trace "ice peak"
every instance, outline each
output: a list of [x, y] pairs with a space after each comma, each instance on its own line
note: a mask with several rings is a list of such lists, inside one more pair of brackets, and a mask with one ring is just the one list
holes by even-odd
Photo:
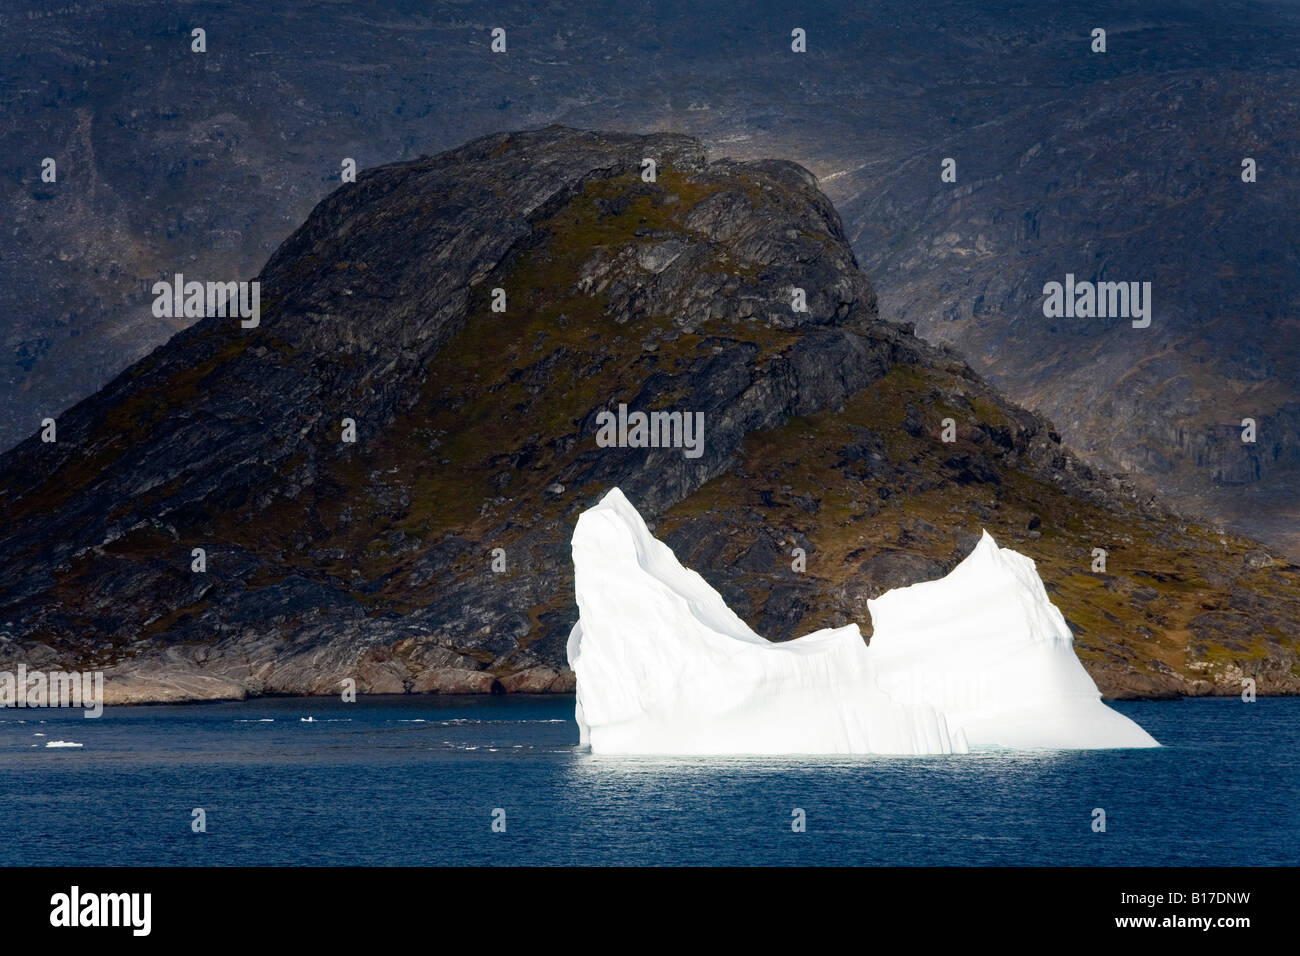
[[607, 491], [594, 508], [589, 510], [603, 509], [616, 511], [630, 520], [634, 519], [636, 523], [645, 524], [639, 513], [618, 486], [614, 486]]
[[967, 557], [963, 559], [963, 563], [970, 561], [987, 560], [995, 560], [1000, 557], [1002, 550], [993, 537], [986, 529], [981, 529], [980, 539]]
[[630, 503], [619, 487], [615, 486], [609, 489], [601, 499], [597, 507], [608, 505], [612, 507], [618, 507], [623, 504], [631, 507]]

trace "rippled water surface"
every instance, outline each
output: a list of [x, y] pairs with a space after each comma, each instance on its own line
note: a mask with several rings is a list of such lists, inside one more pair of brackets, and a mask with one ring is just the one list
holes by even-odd
[[[572, 698], [376, 697], [349, 704], [331, 699], [277, 699], [203, 705], [109, 708], [98, 721], [65, 711], [0, 711], [0, 864], [711, 864], [1300, 864], [1300, 699], [1134, 702], [1115, 704], [1167, 746], [1153, 751], [1006, 753], [896, 758], [609, 758], [578, 751]], [[193, 809], [206, 811], [207, 833], [191, 832]], [[1106, 833], [1093, 833], [1094, 808], [1105, 809]], [[792, 832], [793, 810], [804, 810], [807, 832]], [[496, 809], [504, 810], [505, 833], [491, 829]], [[82, 747], [50, 747], [56, 740]]]

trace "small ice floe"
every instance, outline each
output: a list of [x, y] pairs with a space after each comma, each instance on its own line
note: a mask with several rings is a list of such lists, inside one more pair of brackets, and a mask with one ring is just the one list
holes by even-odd
[[37, 732], [39, 733], [34, 733], [34, 735], [32, 736], [39, 737], [45, 737], [46, 735], [47, 734]]
[[45, 744], [45, 748], [80, 748], [84, 746], [82, 743], [69, 741], [57, 740], [49, 741]]

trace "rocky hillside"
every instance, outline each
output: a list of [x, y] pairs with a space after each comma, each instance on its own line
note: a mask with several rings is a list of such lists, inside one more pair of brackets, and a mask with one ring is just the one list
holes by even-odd
[[[189, 320], [158, 321], [148, 310], [150, 285], [183, 265], [220, 276], [251, 275], [338, 182], [345, 156], [366, 167], [453, 147], [478, 134], [557, 123], [583, 128], [670, 129], [700, 136], [713, 156], [793, 158], [815, 173], [837, 208], [887, 319], [914, 323], [923, 339], [952, 345], [1007, 396], [1051, 418], [1068, 444], [1096, 466], [1143, 475], [1149, 485], [1300, 561], [1300, 323], [1300, 177], [1288, 174], [1300, 147], [1294, 107], [1300, 99], [1300, 5], [1289, 3], [1100, 0], [1082, 10], [1051, 0], [863, 0], [732, 6], [591, 0], [579, 5], [504, 0], [471, 17], [463, 0], [374, 0], [364, 6], [283, 0], [260, 10], [254, 27], [239, 5], [182, 6], [125, 0], [57, 5], [11, 0], [0, 9], [0, 101], [10, 122], [0, 125], [6, 236], [1, 262], [0, 450], [10, 446], [164, 342]], [[1041, 289], [1064, 275], [1153, 282], [1155, 313], [1147, 330], [1112, 321], [1044, 321]], [[509, 28], [509, 53], [491, 54], [489, 29]], [[790, 51], [793, 26], [808, 30], [808, 53]], [[1258, 442], [1239, 440], [1244, 416], [1258, 420]], [[1107, 53], [1091, 53], [1091, 29], [1107, 29]], [[1241, 182], [1242, 157], [1258, 161], [1258, 182]], [[192, 52], [191, 29], [207, 29], [207, 52]], [[957, 162], [956, 183], [939, 179], [943, 158]], [[57, 159], [57, 182], [42, 179], [42, 158]]]
[[[955, 357], [878, 318], [874, 293], [851, 253], [839, 217], [808, 172], [791, 162], [707, 162], [702, 145], [687, 136], [603, 134], [555, 128], [485, 137], [445, 154], [367, 171], [326, 198], [262, 270], [261, 325], [246, 331], [234, 319], [202, 319], [59, 418], [57, 443], [32, 436], [0, 458], [0, 661], [107, 667], [113, 699], [172, 699], [268, 693], [335, 693], [349, 676], [366, 692], [567, 691], [563, 644], [576, 614], [567, 544], [576, 515], [617, 484], [689, 565], [703, 573], [759, 632], [778, 640], [851, 619], [870, 629], [864, 601], [890, 587], [940, 575], [966, 552], [981, 527], [1035, 559], [1097, 682], [1110, 694], [1238, 693], [1245, 674], [1265, 692], [1300, 691], [1300, 572], [1242, 539], [1209, 533], [1138, 498], [1122, 480], [1093, 472], [1070, 455], [1048, 423], [1004, 400]], [[702, 413], [706, 429], [698, 458], [681, 448], [600, 448], [597, 415], [618, 409]], [[192, 548], [206, 549], [206, 571], [192, 570]], [[654, 183], [641, 176], [645, 157], [658, 163]], [[1093, 571], [1095, 548], [1106, 549], [1106, 571]], [[807, 311], [793, 309], [794, 289], [806, 291]], [[955, 441], [942, 441], [944, 419], [952, 419]]]
[[[1144, 484], [1300, 559], [1300, 510], [1294, 491], [1300, 479], [1300, 354], [1291, 306], [1300, 265], [1300, 197], [1283, 184], [1278, 158], [1295, 152], [1296, 127], [1280, 104], [1300, 96], [1300, 72], [1239, 72], [1221, 81], [1196, 75], [1113, 77], [1053, 105], [1051, 128], [1030, 129], [1024, 114], [1043, 105], [1018, 105], [962, 142], [962, 154], [982, 158], [959, 184], [938, 192], [901, 175], [841, 206], [864, 265], [879, 289], [884, 315], [911, 322], [926, 340], [951, 344], [1003, 392], [1055, 421], [1070, 446], [1092, 463], [1142, 476]], [[1047, 319], [1043, 313], [1043, 283], [1062, 280], [1068, 272], [1092, 281], [1151, 281], [1154, 301], [1150, 328], [1136, 329], [1125, 319]], [[1242, 183], [1242, 156], [1274, 168], [1267, 180]], [[1242, 419], [1257, 422], [1256, 441], [1242, 442]]]

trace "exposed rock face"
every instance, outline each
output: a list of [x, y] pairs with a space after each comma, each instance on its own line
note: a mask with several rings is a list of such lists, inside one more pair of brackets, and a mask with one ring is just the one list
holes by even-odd
[[[812, 55], [792, 57], [785, 9], [730, 14], [708, 4], [681, 4], [666, 18], [657, 7], [609, 0], [546, 6], [510, 0], [498, 6], [500, 21], [530, 25], [505, 58], [487, 52], [487, 27], [456, 2], [373, 1], [364, 12], [310, 0], [281, 0], [258, 15], [259, 44], [213, 42], [202, 57], [190, 52], [189, 15], [181, 8], [119, 0], [51, 6], [29, 1], [0, 9], [0, 58], [11, 65], [0, 154], [12, 158], [2, 184], [7, 243], [0, 261], [5, 366], [0, 367], [0, 449], [8, 447], [164, 341], [187, 320], [163, 323], [148, 312], [150, 283], [186, 264], [209, 279], [250, 275], [338, 181], [340, 158], [353, 156], [363, 167], [449, 147], [481, 133], [546, 125], [688, 130], [705, 138], [713, 155], [792, 157], [813, 169], [836, 204], [887, 319], [914, 322], [923, 338], [952, 344], [1009, 397], [1050, 417], [1070, 446], [1101, 467], [1144, 474], [1151, 486], [1300, 561], [1300, 328], [1292, 317], [1300, 291], [1300, 180], [1275, 158], [1300, 153], [1293, 103], [1300, 97], [1300, 8], [1291, 3], [1237, 4], [1231, 14], [1192, 0], [1150, 6], [1110, 0], [1088, 7], [1113, 43], [1097, 56], [1075, 10], [1054, 0], [979, 3], [815, 0], [799, 5]], [[1065, 276], [1153, 281], [1153, 326], [1135, 331], [1122, 321], [1045, 321], [1042, 285]], [[248, 17], [235, 5], [205, 10], [209, 37], [243, 35]], [[58, 157], [58, 183], [42, 182], [40, 160]], [[1242, 418], [1257, 419], [1258, 443], [1240, 441]], [[959, 162], [956, 183], [939, 180], [942, 157]], [[1257, 160], [1258, 182], [1243, 183], [1240, 162]]]
[[[1212, 76], [1189, 73], [1124, 76], [1077, 88], [1054, 107], [1050, 128], [1036, 128], [1019, 105], [948, 150], [982, 158], [980, 166], [944, 193], [901, 175], [841, 206], [862, 261], [878, 288], [885, 315], [913, 322], [926, 340], [952, 344], [1003, 392], [1056, 421], [1066, 441], [1091, 463], [1140, 475], [1144, 485], [1299, 558], [1300, 536], [1293, 491], [1300, 478], [1300, 354], [1289, 312], [1278, 304], [1295, 299], [1289, 287], [1300, 273], [1300, 232], [1290, 211], [1297, 203], [1276, 184], [1242, 181], [1242, 158], [1294, 150], [1295, 128], [1271, 108], [1280, 81], [1294, 88], [1295, 70], [1274, 76], [1246, 70]], [[1148, 280], [1153, 288], [1150, 327], [1133, 329], [1127, 317], [1048, 318], [1043, 314], [1044, 284], [1069, 274], [1088, 281]], [[862, 212], [884, 206], [913, 226], [898, 249], [884, 241], [862, 248], [885, 224], [862, 219]], [[1221, 159], [1227, 144], [1247, 143], [1230, 162]], [[1254, 421], [1252, 438], [1243, 442], [1244, 419]]]
[[[601, 134], [556, 128], [483, 138], [438, 156], [371, 170], [327, 197], [261, 273], [263, 314], [256, 330], [216, 317], [196, 323], [59, 419], [57, 444], [31, 438], [0, 458], [0, 660], [108, 666], [110, 700], [175, 699], [274, 692], [334, 694], [348, 677], [364, 692], [535, 692], [571, 690], [563, 643], [575, 618], [568, 544], [575, 516], [615, 484], [760, 632], [783, 640], [820, 626], [867, 621], [864, 602], [888, 588], [948, 571], [981, 527], [1035, 558], [1099, 686], [1109, 693], [1239, 692], [1242, 674], [1258, 677], [1261, 692], [1300, 690], [1292, 622], [1300, 618], [1296, 568], [1246, 557], [1254, 543], [1206, 534], [1137, 502], [1123, 480], [1095, 473], [1064, 450], [1049, 424], [1002, 399], [953, 356], [877, 319], [875, 297], [846, 242], [839, 218], [808, 172], [790, 162], [706, 162], [700, 143], [684, 136]], [[598, 415], [619, 409], [703, 413], [702, 449], [600, 447]], [[1107, 572], [1091, 572], [1092, 548], [1108, 549]], [[192, 571], [192, 548], [206, 549], [206, 572]], [[656, 181], [643, 181], [643, 158], [656, 159]], [[954, 442], [940, 440], [943, 419], [953, 419]], [[355, 424], [356, 442], [342, 441], [346, 418]]]

